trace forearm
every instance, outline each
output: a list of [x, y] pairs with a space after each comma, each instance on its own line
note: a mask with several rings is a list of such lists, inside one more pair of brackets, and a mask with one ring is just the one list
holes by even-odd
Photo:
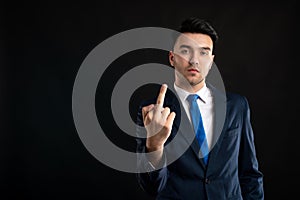
[[262, 173], [257, 170], [256, 171], [252, 171], [247, 174], [240, 176], [240, 182], [242, 193], [243, 199], [248, 200], [262, 200], [264, 199], [263, 182], [263, 177]]
[[248, 103], [246, 99], [244, 99], [244, 110], [242, 134], [241, 140], [239, 160], [239, 177], [243, 198], [247, 200], [264, 200], [263, 179], [263, 174], [259, 170], [258, 161], [256, 155], [255, 147], [254, 142], [254, 136], [252, 128], [250, 121], [250, 111]]
[[159, 148], [155, 148], [147, 147], [146, 145], [146, 151], [148, 154], [147, 158], [148, 158], [152, 165], [156, 168], [158, 168], [161, 163], [162, 163], [163, 151], [163, 147]]
[[166, 158], [164, 154], [163, 153], [158, 163], [153, 163], [153, 159], [152, 162], [147, 155], [146, 157], [146, 148], [145, 146], [141, 148], [139, 148], [143, 153], [138, 156], [138, 168], [140, 172], [140, 173], [137, 174], [138, 181], [141, 187], [150, 194], [155, 195], [165, 187], [166, 182], [168, 174], [168, 170], [166, 166]]

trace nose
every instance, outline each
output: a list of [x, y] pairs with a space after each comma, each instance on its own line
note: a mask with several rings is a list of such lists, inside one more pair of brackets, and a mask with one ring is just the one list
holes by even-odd
[[196, 56], [196, 52], [194, 52], [191, 57], [190, 59], [190, 63], [191, 65], [195, 65], [198, 66], [199, 64], [199, 59], [197, 55]]

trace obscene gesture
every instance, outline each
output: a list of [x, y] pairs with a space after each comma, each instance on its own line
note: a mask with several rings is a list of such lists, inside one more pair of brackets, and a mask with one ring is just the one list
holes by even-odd
[[164, 146], [164, 144], [170, 135], [171, 133], [172, 127], [175, 117], [175, 112], [170, 112], [170, 108], [166, 107], [165, 108], [163, 107], [165, 96], [167, 89], [167, 85], [163, 84], [160, 89], [160, 91], [155, 105], [151, 104], [142, 108], [142, 112], [143, 120], [147, 133], [146, 147], [147, 147], [148, 152], [157, 151], [162, 151]]

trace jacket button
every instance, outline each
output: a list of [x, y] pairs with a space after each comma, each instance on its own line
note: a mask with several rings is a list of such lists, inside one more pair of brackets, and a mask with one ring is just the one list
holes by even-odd
[[210, 180], [207, 178], [205, 178], [205, 183], [208, 184], [210, 183]]

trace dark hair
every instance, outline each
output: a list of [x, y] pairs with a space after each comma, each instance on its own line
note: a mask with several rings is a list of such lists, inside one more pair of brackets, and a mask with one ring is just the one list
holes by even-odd
[[195, 17], [191, 17], [189, 18], [184, 20], [177, 31], [181, 33], [200, 33], [208, 35], [212, 39], [213, 45], [213, 55], [215, 52], [215, 47], [218, 40], [218, 35], [216, 31], [212, 26], [207, 20], [201, 19]]

